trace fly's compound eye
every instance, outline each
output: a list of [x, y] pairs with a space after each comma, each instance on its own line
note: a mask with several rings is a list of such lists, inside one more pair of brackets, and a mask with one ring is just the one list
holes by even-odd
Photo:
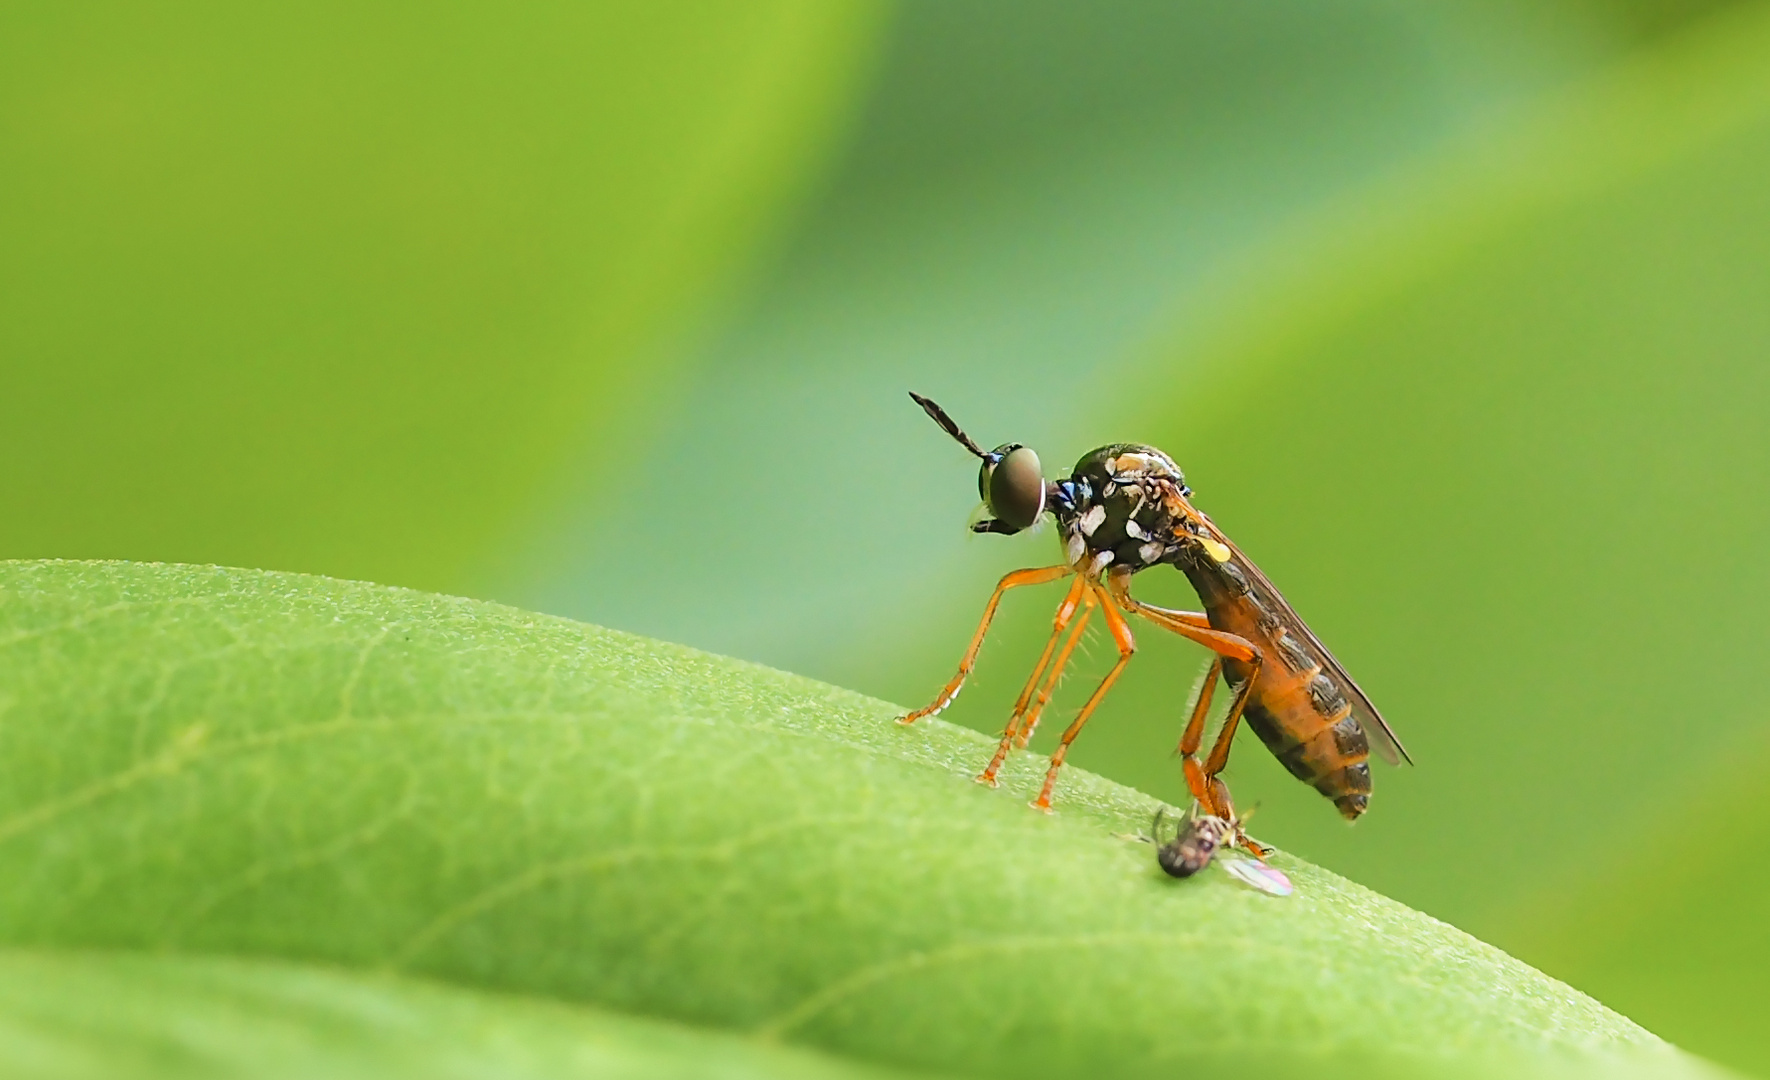
[[980, 492], [994, 517], [1007, 529], [998, 531], [1018, 532], [1033, 525], [1043, 510], [1046, 488], [1039, 460], [1035, 452], [1024, 446], [1006, 444], [986, 457], [979, 479]]

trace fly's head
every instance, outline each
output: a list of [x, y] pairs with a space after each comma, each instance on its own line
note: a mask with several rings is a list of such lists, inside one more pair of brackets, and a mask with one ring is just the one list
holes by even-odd
[[911, 391], [911, 396], [942, 429], [980, 460], [979, 493], [990, 516], [971, 525], [972, 531], [1010, 535], [1031, 527], [1046, 510], [1051, 487], [1043, 477], [1038, 456], [1031, 448], [1015, 443], [1004, 444], [991, 451], [985, 451], [960, 429], [938, 404]]

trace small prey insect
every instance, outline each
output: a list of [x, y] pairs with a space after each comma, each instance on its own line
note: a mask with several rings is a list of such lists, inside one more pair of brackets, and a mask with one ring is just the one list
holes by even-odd
[[[1246, 819], [1228, 819], [1204, 813], [1196, 802], [1182, 818], [1173, 839], [1165, 843], [1161, 842], [1162, 828], [1166, 808], [1158, 809], [1152, 827], [1153, 842], [1157, 844], [1157, 862], [1163, 871], [1176, 878], [1191, 877], [1206, 868], [1214, 859], [1229, 874], [1250, 887], [1275, 896], [1288, 896], [1294, 889], [1287, 875], [1264, 861], [1271, 850], [1248, 837], [1243, 826]], [[1244, 856], [1234, 850], [1239, 847], [1250, 853], [1252, 858]]]
[[[1204, 816], [1237, 821], [1229, 790], [1219, 776], [1228, 760], [1232, 739], [1243, 717], [1287, 770], [1331, 799], [1344, 817], [1355, 820], [1368, 806], [1372, 782], [1367, 759], [1372, 748], [1394, 765], [1408, 757], [1371, 702], [1258, 568], [1192, 502], [1180, 468], [1163, 451], [1141, 444], [1111, 444], [1084, 455], [1066, 480], [1046, 481], [1034, 450], [1013, 442], [985, 452], [934, 401], [911, 392], [911, 397], [944, 431], [981, 462], [979, 489], [989, 516], [971, 526], [975, 532], [1011, 535], [1030, 527], [1047, 513], [1054, 517], [1065, 554], [1061, 564], [1013, 571], [998, 581], [956, 673], [930, 704], [898, 719], [907, 724], [941, 712], [965, 684], [1002, 597], [1010, 589], [1074, 578], [1055, 614], [1053, 632], [1014, 706], [995, 755], [977, 779], [993, 786], [1010, 749], [1025, 745], [1097, 607], [1118, 649], [1118, 659], [1062, 734], [1034, 806], [1047, 811], [1067, 751], [1137, 649], [1126, 615], [1135, 615], [1212, 650], [1214, 658], [1179, 744], [1186, 781]], [[1203, 613], [1172, 610], [1141, 602], [1129, 594], [1131, 576], [1161, 564], [1178, 568], [1200, 597]], [[1218, 680], [1235, 693], [1209, 755], [1199, 760], [1207, 715]]]

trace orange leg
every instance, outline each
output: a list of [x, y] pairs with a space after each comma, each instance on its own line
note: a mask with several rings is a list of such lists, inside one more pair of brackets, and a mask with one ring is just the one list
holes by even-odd
[[1042, 687], [1020, 727], [1015, 739], [1015, 746], [1020, 749], [1026, 747], [1035, 731], [1043, 710], [1050, 700], [1064, 668], [1081, 639], [1092, 612], [1093, 602], [1091, 596], [1086, 603], [1057, 664], [1049, 671]]
[[[1211, 752], [1201, 768], [1192, 754], [1183, 755], [1183, 763], [1189, 786], [1212, 813], [1229, 820], [1235, 820], [1234, 807], [1227, 787], [1219, 777], [1227, 762], [1235, 732], [1256, 683], [1261, 666], [1261, 656], [1257, 653], [1248, 663], [1248, 673], [1231, 704]], [[1201, 789], [1209, 794], [1209, 799], [1200, 794]], [[1196, 741], [1192, 749], [1194, 755], [1198, 747]]]
[[[1083, 632], [1095, 601], [1092, 593], [1084, 590], [1081, 615], [1052, 665], [1042, 691], [1036, 700], [1032, 713], [1028, 717], [1012, 720], [988, 766], [976, 779], [981, 783], [996, 786], [996, 777], [1009, 751], [1015, 744], [1022, 731], [1029, 735], [1031, 727], [1037, 723], [1038, 710], [1042, 708], [1061, 672], [1068, 662]], [[1063, 619], [1063, 612], [1060, 608], [1059, 616]], [[1077, 579], [1085, 585], [1085, 579]]]
[[1102, 610], [1119, 651], [1119, 659], [1081, 709], [1076, 718], [1065, 731], [1055, 752], [1039, 795], [1032, 805], [1036, 808], [1049, 812], [1053, 789], [1069, 747], [1093, 712], [1117, 679], [1135, 651], [1135, 641], [1127, 624], [1115, 605], [1113, 598], [1095, 584], [1093, 589], [1101, 602]]
[[1220, 657], [1214, 657], [1200, 688], [1199, 695], [1176, 750], [1177, 754], [1187, 758], [1194, 756], [1202, 742], [1204, 727], [1213, 698], [1216, 684], [1221, 673], [1222, 662]]
[[1180, 742], [1179, 748], [1189, 789], [1207, 813], [1235, 821], [1233, 804], [1226, 786], [1219, 778], [1219, 774], [1226, 765], [1233, 738], [1260, 668], [1259, 656], [1249, 662], [1250, 671], [1246, 680], [1238, 691], [1209, 756], [1201, 766], [1196, 756], [1202, 741], [1205, 720], [1214, 685], [1223, 670], [1221, 656], [1214, 660], [1206, 677], [1206, 683]]
[[[1107, 582], [1114, 599], [1129, 610], [1206, 647], [1217, 655], [1179, 746], [1189, 788], [1206, 812], [1234, 821], [1233, 804], [1226, 786], [1218, 777], [1226, 765], [1234, 735], [1258, 679], [1264, 657], [1254, 645], [1240, 636], [1210, 628], [1205, 617], [1195, 613], [1180, 612], [1144, 604], [1128, 595], [1128, 576], [1114, 576]], [[1232, 703], [1208, 759], [1201, 765], [1195, 756], [1202, 742], [1205, 715], [1216, 679], [1221, 675], [1223, 658], [1241, 660], [1249, 669]]]
[[1175, 611], [1142, 603], [1129, 595], [1127, 586], [1128, 575], [1109, 576], [1106, 587], [1112, 600], [1125, 610], [1142, 616], [1159, 625], [1208, 648], [1221, 657], [1249, 663], [1256, 663], [1261, 653], [1253, 644], [1236, 634], [1211, 628], [1203, 614]]
[[[1053, 631], [1025, 685], [1015, 703], [1006, 731], [1015, 736], [1017, 745], [1024, 745], [1025, 732], [1021, 731], [1021, 722], [1058, 643], [1085, 594], [1086, 579], [1078, 575], [1055, 614]], [[1033, 718], [1036, 724], [1036, 711]]]
[[909, 724], [926, 717], [938, 714], [956, 698], [967, 678], [974, 668], [976, 657], [1004, 593], [1011, 588], [1045, 583], [1059, 579], [1073, 572], [1072, 568], [1066, 565], [1017, 570], [1004, 576], [998, 583], [987, 604], [979, 624], [966, 651], [956, 674], [929, 705], [898, 718], [898, 723]]

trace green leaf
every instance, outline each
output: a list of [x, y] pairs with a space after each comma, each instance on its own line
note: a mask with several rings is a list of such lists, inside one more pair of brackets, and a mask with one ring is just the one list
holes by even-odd
[[708, 1077], [723, 1080], [882, 1078], [893, 1074], [807, 1052], [578, 1006], [446, 987], [420, 980], [261, 960], [11, 950], [0, 953], [0, 1064], [14, 1080], [72, 1080], [76, 1078], [307, 1077], [343, 1078], [430, 1077], [576, 1078]]
[[272, 10], [181, 0], [170, 5], [8, 6], [0, 15], [0, 394], [0, 556], [114, 556], [236, 562], [462, 589], [572, 450], [598, 462], [669, 382], [672, 340], [690, 332], [815, 172], [847, 112], [880, 21], [878, 4], [756, 0], [677, 6], [544, 3], [511, 8], [326, 2]]
[[[1043, 763], [1016, 754], [998, 791], [970, 783], [992, 741], [948, 724], [895, 725], [893, 706], [766, 668], [496, 605], [314, 577], [176, 565], [0, 563], [0, 761], [0, 942], [42, 950], [107, 948], [289, 959], [535, 995], [825, 1050], [856, 1061], [984, 1075], [1143, 1075], [1189, 1067], [1214, 1075], [1435, 1074], [1443, 1075], [1702, 1074], [1704, 1068], [1588, 998], [1459, 932], [1308, 864], [1280, 855], [1298, 890], [1283, 900], [1245, 890], [1216, 870], [1190, 883], [1166, 879], [1135, 834], [1149, 826], [1151, 799], [1080, 771], [1066, 772], [1052, 817], [1027, 809]], [[91, 1005], [71, 994], [67, 1024], [85, 1024]]]

